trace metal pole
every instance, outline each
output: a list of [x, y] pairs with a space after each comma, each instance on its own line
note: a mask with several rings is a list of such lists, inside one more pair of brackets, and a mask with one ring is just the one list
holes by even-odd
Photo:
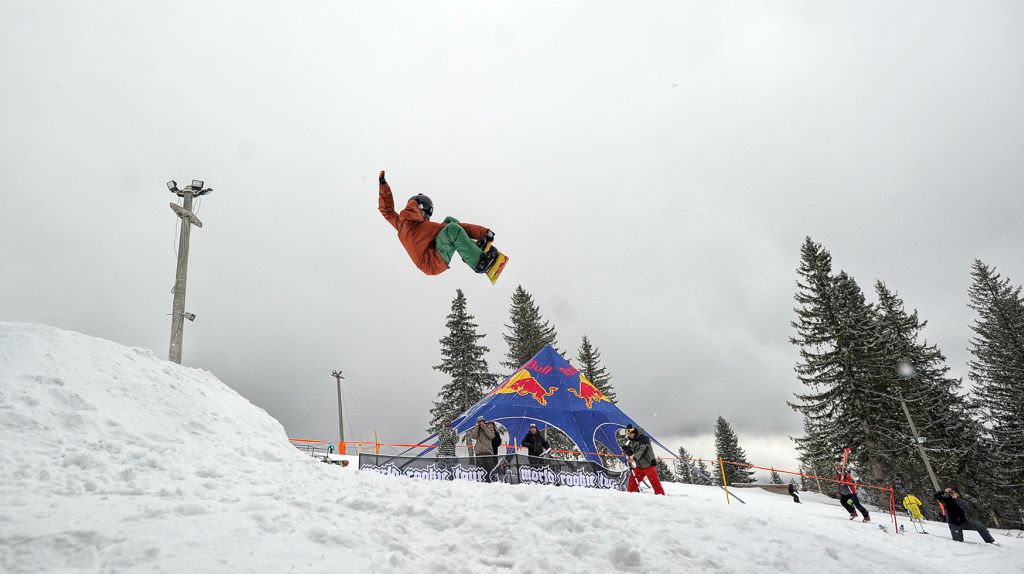
[[724, 470], [724, 465], [722, 457], [719, 457], [719, 462], [722, 478], [722, 485], [726, 495], [727, 505], [731, 504], [730, 503], [730, 495], [728, 489], [728, 484], [725, 471]]
[[921, 443], [920, 438], [917, 432], [916, 427], [913, 421], [908, 406], [900, 394], [899, 400], [910, 427], [917, 447], [935, 491], [942, 490], [935, 474], [930, 464], [929, 459], [925, 450]]
[[342, 404], [341, 381], [344, 378], [341, 371], [333, 371], [332, 376], [336, 378], [337, 385], [338, 407], [339, 430], [340, 444], [345, 442], [343, 426], [343, 408]]
[[[174, 286], [172, 290], [173, 296], [171, 333], [169, 355], [169, 360], [181, 364], [183, 327], [185, 316], [185, 303], [188, 257], [190, 231], [192, 224], [191, 220], [185, 217], [179, 217], [181, 222], [176, 275]], [[185, 188], [183, 197], [184, 199], [183, 210], [191, 214], [193, 194], [191, 189]]]

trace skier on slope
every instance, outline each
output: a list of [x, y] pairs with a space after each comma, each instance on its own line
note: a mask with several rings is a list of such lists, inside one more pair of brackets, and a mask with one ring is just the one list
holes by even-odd
[[627, 442], [622, 449], [632, 470], [630, 474], [627, 486], [627, 492], [639, 492], [638, 484], [645, 476], [650, 482], [656, 495], [666, 495], [657, 474], [657, 460], [649, 438], [644, 432], [642, 428], [635, 428], [627, 424], [626, 431]]
[[862, 506], [856, 493], [855, 482], [851, 474], [848, 470], [844, 470], [841, 464], [836, 464], [836, 473], [834, 479], [838, 482], [839, 486], [840, 501], [843, 506], [850, 514], [850, 520], [857, 519], [857, 510], [859, 510], [863, 516], [863, 522], [870, 522], [870, 517], [868, 511]]
[[400, 214], [395, 212], [392, 193], [383, 170], [379, 173], [379, 212], [397, 230], [399, 240], [417, 267], [427, 275], [437, 275], [448, 269], [453, 255], [457, 252], [465, 263], [478, 273], [486, 273], [497, 260], [499, 254], [496, 249], [484, 249], [494, 239], [494, 233], [487, 228], [475, 224], [461, 223], [453, 217], [446, 217], [442, 223], [429, 221], [433, 211], [433, 204], [429, 197], [421, 194], [411, 197]]
[[908, 492], [901, 501], [905, 509], [910, 512], [912, 520], [922, 521], [924, 518], [920, 510], [921, 502], [913, 493]]
[[915, 523], [915, 530], [919, 526], [922, 531], [924, 531], [924, 517], [920, 510], [921, 502], [913, 493], [909, 492], [902, 498], [902, 504], [910, 516], [912, 523]]
[[788, 486], [788, 493], [792, 496], [794, 503], [801, 503], [798, 494], [798, 489], [796, 483], [791, 480]]
[[934, 494], [934, 499], [944, 506], [947, 521], [953, 541], [964, 542], [963, 530], [974, 530], [978, 532], [986, 543], [995, 544], [995, 540], [985, 526], [979, 522], [971, 519], [967, 516], [968, 506], [956, 486], [952, 486]]

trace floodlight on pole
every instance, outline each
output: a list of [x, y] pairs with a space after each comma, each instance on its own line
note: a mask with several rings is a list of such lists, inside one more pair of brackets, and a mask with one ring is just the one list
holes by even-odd
[[177, 267], [174, 285], [172, 289], [173, 299], [169, 360], [181, 364], [183, 327], [185, 319], [193, 323], [196, 317], [195, 313], [185, 312], [185, 301], [189, 244], [190, 232], [192, 226], [202, 227], [202, 223], [192, 211], [193, 197], [210, 193], [212, 189], [203, 189], [203, 180], [192, 180], [192, 185], [179, 189], [175, 180], [169, 180], [166, 185], [169, 191], [177, 195], [183, 199], [182, 204], [171, 202], [170, 207], [181, 220]]
[[[341, 381], [345, 379], [342, 375], [342, 371], [333, 371], [332, 376], [336, 379], [337, 385], [338, 407], [339, 431], [339, 442], [344, 443], [345, 442], [343, 425], [343, 409], [341, 387]], [[344, 444], [339, 444], [339, 452], [344, 451]]]

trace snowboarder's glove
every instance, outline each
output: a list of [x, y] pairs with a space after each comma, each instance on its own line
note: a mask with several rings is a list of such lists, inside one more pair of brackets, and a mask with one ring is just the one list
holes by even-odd
[[482, 249], [488, 244], [493, 242], [495, 236], [493, 232], [489, 228], [481, 238], [477, 240], [477, 245]]
[[383, 185], [384, 184], [386, 183], [385, 176], [385, 171], [381, 170], [379, 174], [379, 184]]

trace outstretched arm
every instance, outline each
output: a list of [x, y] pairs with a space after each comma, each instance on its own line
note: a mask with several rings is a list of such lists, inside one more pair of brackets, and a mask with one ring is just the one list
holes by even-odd
[[382, 215], [391, 225], [397, 229], [398, 215], [394, 209], [394, 202], [391, 190], [389, 185], [385, 179], [385, 173], [382, 169], [379, 174], [379, 210]]

